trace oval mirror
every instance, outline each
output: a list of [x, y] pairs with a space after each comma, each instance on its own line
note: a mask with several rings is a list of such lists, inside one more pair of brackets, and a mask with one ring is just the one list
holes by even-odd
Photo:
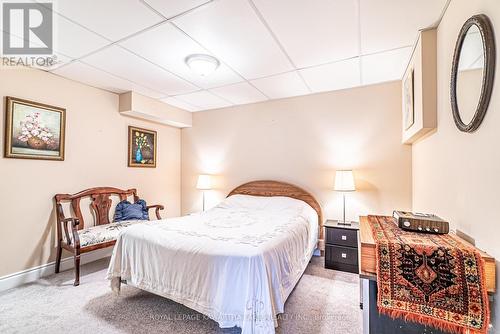
[[460, 130], [466, 132], [472, 132], [476, 130], [482, 122], [487, 111], [492, 92], [495, 67], [495, 43], [493, 37], [493, 32], [491, 24], [487, 16], [483, 15], [477, 15], [472, 17], [465, 23], [460, 32], [455, 49], [454, 57], [452, 67], [451, 90], [451, 100], [453, 115], [455, 123]]

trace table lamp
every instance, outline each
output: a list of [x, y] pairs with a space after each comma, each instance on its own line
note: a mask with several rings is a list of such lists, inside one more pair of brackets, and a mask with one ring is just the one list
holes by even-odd
[[353, 174], [352, 170], [337, 170], [335, 178], [334, 190], [343, 193], [343, 220], [339, 224], [348, 226], [352, 223], [346, 222], [345, 215], [345, 193], [355, 191], [355, 186]]
[[198, 176], [198, 179], [197, 183], [196, 188], [203, 191], [203, 211], [205, 211], [205, 194], [206, 190], [211, 190], [212, 188], [211, 176], [210, 175], [202, 174]]

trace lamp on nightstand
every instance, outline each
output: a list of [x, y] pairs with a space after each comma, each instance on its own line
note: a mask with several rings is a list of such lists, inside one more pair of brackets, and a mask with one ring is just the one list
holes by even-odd
[[355, 191], [355, 186], [353, 174], [352, 170], [337, 170], [335, 178], [334, 190], [343, 193], [343, 221], [338, 223], [340, 224], [349, 226], [352, 223], [346, 222], [345, 215], [345, 193]]
[[203, 174], [198, 176], [198, 179], [196, 188], [203, 191], [203, 211], [205, 211], [205, 194], [206, 190], [211, 190], [212, 188], [211, 176], [209, 175]]

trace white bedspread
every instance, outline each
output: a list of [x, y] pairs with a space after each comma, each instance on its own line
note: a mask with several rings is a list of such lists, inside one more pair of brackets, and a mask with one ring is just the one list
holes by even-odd
[[260, 197], [235, 195], [228, 198], [216, 207], [201, 214], [150, 222], [129, 227], [119, 235], [111, 260], [107, 277], [112, 280], [112, 288], [119, 292], [120, 280], [125, 280], [129, 284], [181, 303], [213, 319], [223, 328], [237, 326], [242, 328], [242, 333], [275, 333], [276, 315], [284, 312], [284, 303], [303, 273], [316, 246], [318, 234], [318, 214], [305, 202], [285, 197]]

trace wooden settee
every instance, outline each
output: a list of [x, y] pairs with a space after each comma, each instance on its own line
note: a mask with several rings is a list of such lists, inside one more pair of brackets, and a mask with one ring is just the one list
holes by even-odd
[[[136, 189], [123, 190], [110, 187], [99, 187], [87, 189], [75, 194], [59, 194], [55, 195], [57, 223], [57, 248], [55, 268], [55, 272], [59, 273], [62, 251], [63, 248], [73, 253], [74, 257], [75, 275], [74, 286], [79, 285], [80, 259], [80, 255], [95, 250], [113, 246], [120, 231], [129, 226], [140, 223], [139, 221], [116, 223], [110, 222], [110, 211], [112, 204], [111, 196], [117, 196], [120, 201], [125, 200], [133, 195], [134, 203], [139, 199]], [[80, 204], [82, 199], [88, 197], [90, 200], [90, 210], [94, 219], [94, 224], [86, 223], [83, 217]], [[161, 219], [160, 211], [165, 208], [161, 205], [146, 206], [148, 210], [155, 208], [156, 219]], [[65, 202], [70, 204], [72, 217], [66, 217], [64, 213], [63, 206]]]

